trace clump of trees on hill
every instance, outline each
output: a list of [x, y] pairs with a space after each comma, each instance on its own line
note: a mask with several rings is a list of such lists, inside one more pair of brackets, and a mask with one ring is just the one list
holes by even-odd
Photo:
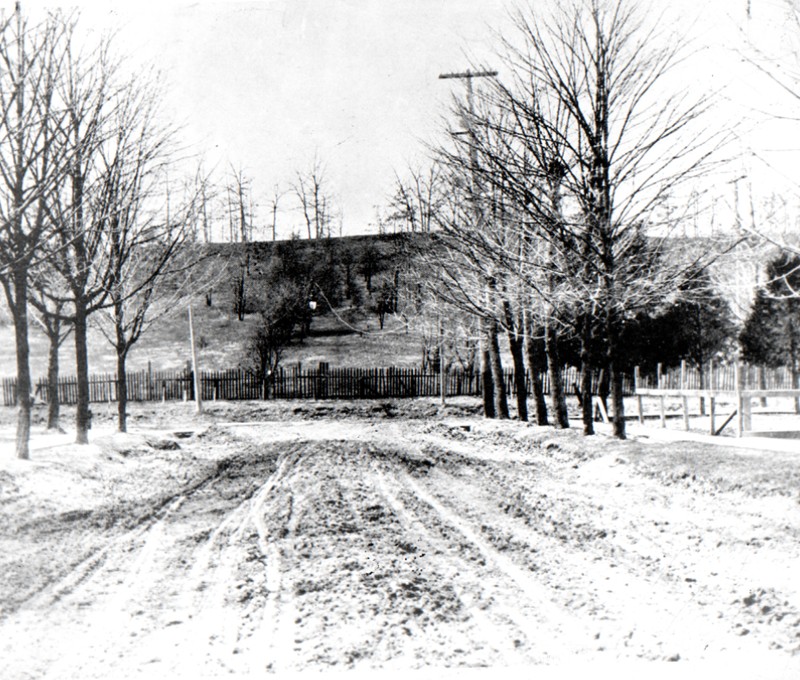
[[[258, 321], [247, 340], [243, 365], [263, 379], [276, 370], [286, 347], [295, 340], [301, 342], [310, 334], [314, 316], [345, 307], [364, 313], [374, 314], [382, 330], [387, 315], [399, 312], [401, 272], [407, 265], [406, 241], [401, 237], [359, 237], [344, 239], [295, 239], [273, 243], [255, 243], [247, 245], [249, 266], [243, 282], [244, 313], [258, 315]], [[229, 266], [236, 267], [243, 255], [228, 253]], [[234, 294], [233, 303], [236, 312], [238, 303]]]

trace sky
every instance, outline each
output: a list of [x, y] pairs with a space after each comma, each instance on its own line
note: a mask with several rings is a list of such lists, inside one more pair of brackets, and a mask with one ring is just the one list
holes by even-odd
[[[181, 128], [182, 142], [222, 176], [232, 164], [251, 178], [257, 225], [271, 223], [270, 197], [275, 186], [285, 189], [318, 159], [324, 168], [329, 190], [337, 199], [344, 233], [363, 233], [374, 229], [376, 209], [385, 207], [396, 175], [424, 162], [425, 145], [441, 134], [451, 96], [464, 91], [461, 81], [438, 79], [440, 73], [462, 70], [477, 62], [504, 69], [494, 51], [497, 32], [509, 32], [509, 2], [503, 0], [265, 0], [254, 2], [79, 2], [82, 24], [93, 31], [114, 30], [117, 53], [129, 56], [133, 69], [153, 62], [167, 82], [164, 110]], [[789, 135], [756, 111], [756, 105], [774, 111], [781, 99], [741, 58], [742, 31], [770, 49], [781, 49], [781, 0], [674, 0], [648, 3], [648, 12], [662, 13], [665, 28], [693, 39], [694, 51], [678, 86], [722, 93], [717, 125], [728, 125], [732, 120], [752, 119], [744, 146], [787, 148]], [[278, 217], [279, 239], [301, 230], [302, 218], [287, 195]], [[787, 151], [764, 152], [772, 164], [782, 168], [799, 164]], [[746, 163], [764, 164], [750, 156], [741, 165], [744, 173], [753, 170]]]

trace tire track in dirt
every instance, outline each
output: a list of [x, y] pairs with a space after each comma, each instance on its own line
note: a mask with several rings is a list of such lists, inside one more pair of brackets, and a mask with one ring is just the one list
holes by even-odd
[[[598, 520], [594, 517], [608, 500], [609, 490], [601, 484], [585, 488], [594, 492], [584, 496], [570, 491], [569, 479], [578, 465], [564, 465], [559, 480], [546, 478], [513, 460], [486, 464], [485, 451], [479, 455], [485, 468], [481, 476], [464, 475], [458, 467], [469, 464], [463, 457], [463, 446], [457, 446], [456, 463], [436, 465], [433, 473], [412, 483], [425, 488], [426, 494], [447, 503], [450, 511], [469, 525], [480, 526], [481, 535], [516, 563], [535, 570], [543, 584], [566, 606], [581, 613], [595, 632], [597, 648], [619, 657], [636, 656], [649, 659], [710, 658], [738, 649], [754, 655], [760, 651], [752, 639], [744, 639], [710, 615], [704, 597], [691, 586], [695, 579], [665, 578], [664, 563], [653, 563], [616, 537], [619, 523], [608, 525], [608, 515]], [[450, 455], [440, 436], [426, 443], [424, 437], [416, 436], [418, 455], [433, 455], [433, 460], [444, 463]], [[636, 540], [657, 547], [640, 529]], [[626, 513], [630, 521], [630, 500]]]
[[530, 634], [534, 627], [527, 621], [521, 621], [524, 617], [511, 615], [500, 611], [502, 607], [495, 599], [495, 594], [487, 585], [490, 574], [479, 573], [473, 560], [465, 559], [459, 546], [442, 544], [442, 539], [399, 499], [386, 475], [376, 464], [372, 468], [376, 487], [403, 527], [409, 541], [413, 541], [419, 551], [424, 549], [429, 570], [446, 574], [456, 596], [463, 606], [468, 617], [463, 623], [460, 639], [452, 641], [455, 648], [485, 649], [488, 656], [486, 663], [508, 663], [514, 665], [546, 660], [547, 656], [529, 649], [524, 654], [520, 650], [523, 638], [534, 639]]
[[[478, 583], [467, 583], [465, 564], [458, 546], [451, 546], [449, 553], [441, 551], [437, 558], [448, 563], [448, 569], [453, 575], [455, 592], [468, 608], [477, 633], [474, 645], [486, 644], [506, 663], [516, 665], [547, 659], [543, 653], [538, 659], [530, 649], [526, 655], [519, 650], [522, 645], [522, 638], [528, 638], [529, 644], [538, 637], [533, 633], [540, 628], [518, 612], [514, 612], [507, 604], [498, 602], [487, 584], [490, 574], [480, 574]], [[441, 536], [436, 536], [415, 512], [409, 509], [390, 488], [386, 475], [377, 466], [373, 465], [377, 485], [389, 505], [407, 529], [409, 535], [426, 544], [430, 554], [437, 552], [435, 545], [441, 545]]]
[[[148, 517], [143, 523], [106, 543], [101, 550], [21, 608], [4, 627], [0, 657], [9, 670], [3, 677], [16, 677], [14, 672], [30, 668], [31, 677], [124, 678], [142, 669], [162, 677], [204, 677], [209, 674], [241, 670], [236, 647], [248, 617], [241, 614], [247, 605], [238, 601], [244, 582], [264, 571], [250, 512], [250, 498], [275, 467], [276, 454], [258, 457], [238, 456], [217, 463], [215, 473]], [[40, 651], [32, 661], [26, 651], [33, 646]]]
[[[280, 669], [278, 662], [280, 651], [288, 642], [284, 633], [288, 628], [281, 623], [292, 615], [286, 611], [285, 592], [283, 586], [281, 551], [276, 543], [268, 536], [270, 531], [265, 519], [269, 511], [268, 505], [277, 485], [285, 482], [289, 470], [298, 463], [303, 455], [298, 450], [284, 455], [276, 471], [249, 501], [248, 518], [255, 528], [258, 536], [257, 544], [265, 562], [264, 582], [265, 600], [261, 612], [254, 615], [257, 620], [246, 641], [243, 641], [242, 649], [249, 671], [255, 674], [265, 671], [276, 672]], [[293, 496], [289, 496], [290, 501], [289, 522], [292, 521]]]
[[316, 443], [286, 476], [275, 476], [280, 480], [261, 512], [266, 524], [262, 529], [281, 556], [279, 594], [274, 598], [280, 609], [274, 624], [282, 631], [284, 658], [273, 658], [271, 668], [287, 672], [303, 668], [370, 667], [413, 668], [432, 663], [477, 666], [531, 658], [516, 652], [514, 640], [523, 637], [511, 619], [494, 613], [489, 618], [479, 607], [489, 607], [478, 577], [458, 577], [459, 572], [473, 576], [475, 568], [457, 549], [438, 543], [439, 536], [412, 526], [373, 464], [385, 452], [368, 443], [361, 441]]
[[[392, 474], [401, 488], [405, 487], [411, 496], [404, 501], [396, 500], [404, 512], [425, 526], [450, 525], [476, 550], [487, 565], [478, 578], [484, 582], [488, 576], [495, 582], [494, 597], [500, 598], [503, 604], [499, 606], [519, 627], [534, 649], [547, 658], [568, 658], [573, 654], [586, 651], [591, 636], [581, 621], [553, 603], [550, 591], [532, 577], [530, 571], [526, 571], [496, 549], [468, 522], [424, 488], [398, 465]], [[424, 522], [418, 518], [424, 513], [420, 505], [428, 506], [430, 511]], [[474, 560], [469, 562], [472, 569], [477, 571]], [[541, 641], [543, 637], [547, 640], [543, 646]], [[527, 600], [523, 603], [520, 596]]]

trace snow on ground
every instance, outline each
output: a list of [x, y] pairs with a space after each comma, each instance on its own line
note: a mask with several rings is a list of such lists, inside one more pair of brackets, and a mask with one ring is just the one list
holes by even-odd
[[800, 460], [794, 449], [766, 438], [724, 447], [678, 431], [632, 425], [629, 442], [479, 418], [475, 403], [464, 399], [441, 409], [434, 401], [411, 402], [210, 404], [198, 417], [187, 404], [132, 408], [131, 435], [114, 434], [109, 415], [98, 414], [89, 447], [71, 444], [72, 435], [51, 435], [35, 429], [31, 462], [14, 460], [11, 426], [0, 426], [0, 678], [159, 678], [328, 676], [496, 677], [498, 672], [525, 677], [717, 677], [800, 677]]

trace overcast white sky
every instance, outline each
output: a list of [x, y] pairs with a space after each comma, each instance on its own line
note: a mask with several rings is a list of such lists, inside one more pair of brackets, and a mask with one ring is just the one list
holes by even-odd
[[[223, 171], [229, 162], [241, 167], [254, 181], [257, 221], [265, 225], [270, 219], [268, 203], [272, 185], [290, 183], [296, 171], [309, 168], [316, 152], [327, 169], [331, 189], [339, 198], [346, 233], [363, 233], [390, 192], [395, 170], [400, 172], [423, 155], [423, 140], [433, 139], [457, 81], [438, 81], [439, 73], [467, 68], [470, 59], [498, 65], [492, 55], [492, 29], [508, 29], [507, 0], [263, 0], [256, 2], [161, 2], [79, 2], [86, 25], [118, 30], [118, 48], [139, 60], [152, 61], [164, 72], [170, 87], [167, 106], [184, 126], [185, 141]], [[750, 0], [751, 20], [746, 22], [747, 0], [673, 0], [669, 3], [651, 2], [652, 11], [665, 11], [664, 23], [695, 37], [698, 51], [686, 76], [691, 87], [724, 89], [739, 107], [723, 109], [721, 120], [740, 117], [749, 102], [771, 108], [770, 97], [734, 50], [741, 39], [738, 24], [772, 47], [779, 45], [781, 0]], [[299, 214], [286, 213], [279, 217], [279, 237], [286, 237], [301, 223]], [[776, 147], [773, 127], [756, 126], [771, 133], [752, 138], [759, 147]], [[784, 135], [777, 146], [796, 146]], [[788, 152], [772, 152], [785, 159]]]

